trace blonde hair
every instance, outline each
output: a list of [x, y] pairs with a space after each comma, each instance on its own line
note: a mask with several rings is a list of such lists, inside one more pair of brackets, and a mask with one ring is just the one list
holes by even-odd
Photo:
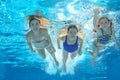
[[41, 10], [37, 10], [36, 9], [35, 14], [30, 15], [26, 16], [26, 20], [28, 21], [32, 20], [30, 19], [33, 18], [33, 17], [40, 21], [40, 25], [43, 27], [46, 27], [48, 24], [49, 26], [50, 20], [46, 18], [43, 14]]
[[[112, 22], [108, 17], [104, 16], [102, 18], [101, 16], [99, 20], [98, 21], [98, 25], [99, 29], [101, 25], [101, 20], [103, 19], [107, 19], [108, 21], [108, 22]], [[112, 23], [110, 23], [110, 24], [111, 24]]]
[[63, 36], [67, 35], [67, 29], [68, 28], [64, 27], [60, 29], [60, 35], [58, 36]]

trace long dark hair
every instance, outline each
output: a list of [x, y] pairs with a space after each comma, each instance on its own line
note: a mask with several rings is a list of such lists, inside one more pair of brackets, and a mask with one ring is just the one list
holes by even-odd
[[36, 20], [40, 23], [39, 24], [41, 23], [39, 19], [38, 19], [36, 15], [30, 15], [29, 18], [29, 28], [31, 25], [30, 24], [32, 20]]
[[71, 28], [75, 28], [77, 31], [78, 33], [78, 29], [76, 25], [72, 24], [71, 26], [70, 24], [67, 30], [68, 33]]

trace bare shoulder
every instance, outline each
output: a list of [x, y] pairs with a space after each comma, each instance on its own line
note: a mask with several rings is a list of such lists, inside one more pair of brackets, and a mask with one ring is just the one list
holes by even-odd
[[79, 42], [83, 42], [83, 39], [82, 38], [78, 36], [78, 40]]
[[66, 35], [62, 36], [61, 35], [61, 40], [64, 41], [65, 41], [66, 37]]
[[48, 29], [44, 28], [40, 28], [40, 32], [43, 34], [48, 34]]
[[44, 32], [48, 32], [48, 29], [44, 28], [39, 28]]
[[48, 32], [48, 29], [44, 28], [40, 28], [40, 33], [44, 36], [48, 36], [46, 37], [50, 36]]
[[30, 32], [27, 32], [26, 37], [29, 38], [32, 36], [32, 31], [28, 31]]

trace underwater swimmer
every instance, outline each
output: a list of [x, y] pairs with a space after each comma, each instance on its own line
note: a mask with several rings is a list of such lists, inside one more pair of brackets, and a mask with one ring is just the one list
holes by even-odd
[[108, 17], [104, 16], [103, 16], [98, 19], [98, 16], [100, 12], [99, 8], [95, 8], [94, 11], [94, 16], [93, 20], [94, 30], [97, 36], [97, 37], [93, 42], [93, 51], [88, 50], [88, 48], [86, 48], [86, 52], [87, 50], [93, 57], [93, 65], [94, 63], [99, 51], [103, 49], [107, 43], [108, 44], [110, 41], [111, 39], [112, 41], [112, 37], [115, 41], [115, 47], [119, 46], [118, 45], [118, 43], [115, 35], [113, 23]]
[[35, 16], [31, 16], [31, 18], [29, 15], [29, 28], [31, 29], [26, 35], [27, 42], [29, 47], [32, 52], [35, 52], [34, 48], [33, 50], [33, 45], [34, 45], [36, 50], [44, 60], [46, 57], [45, 53], [45, 49], [49, 52], [54, 59], [57, 66], [59, 65], [58, 62], [55, 57], [55, 51], [56, 51], [52, 44], [51, 38], [50, 37], [48, 33], [48, 30], [45, 28], [41, 28], [42, 24], [41, 26], [41, 22], [40, 19], [36, 18], [36, 14]]
[[63, 42], [63, 60], [62, 58], [63, 64], [63, 69], [66, 73], [66, 62], [68, 57], [68, 53], [71, 53], [71, 57], [73, 60], [74, 56], [75, 58], [77, 54], [81, 55], [82, 52], [81, 52], [83, 41], [77, 34], [78, 33], [78, 29], [77, 29], [76, 25], [69, 25], [68, 30], [67, 28], [67, 33], [66, 33], [64, 28], [63, 31], [66, 35], [60, 36], [59, 36], [57, 40], [58, 44], [58, 48], [61, 49], [60, 44], [61, 39]]

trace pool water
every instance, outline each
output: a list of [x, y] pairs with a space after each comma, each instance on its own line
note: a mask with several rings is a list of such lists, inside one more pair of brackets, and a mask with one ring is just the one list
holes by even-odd
[[[120, 80], [119, 75], [120, 77], [119, 71], [120, 73], [120, 42], [118, 48], [119, 49], [115, 49], [114, 44], [114, 42], [112, 42], [104, 49], [103, 49], [96, 62], [96, 66], [91, 66], [91, 60], [92, 56], [86, 52], [84, 48], [88, 46], [91, 50], [92, 48], [91, 42], [92, 36], [89, 35], [93, 29], [92, 24], [93, 11], [92, 11], [94, 7], [101, 7], [102, 11], [102, 13], [108, 16], [114, 21], [115, 29], [115, 33], [117, 37], [118, 41], [120, 41], [120, 9], [120, 5], [119, 7], [120, 0], [0, 0], [0, 80]], [[42, 60], [38, 53], [33, 53], [30, 51], [26, 42], [25, 34], [27, 33], [29, 29], [26, 22], [25, 17], [30, 14], [33, 14], [35, 10], [42, 10], [45, 16], [53, 22], [56, 21], [61, 21], [68, 20], [72, 19], [75, 22], [79, 24], [81, 29], [82, 29], [84, 36], [84, 42], [82, 51], [82, 55], [77, 57], [75, 60], [77, 62], [71, 62], [71, 60], [69, 57], [67, 64], [68, 71], [65, 73], [58, 71], [57, 73], [57, 67], [53, 64], [52, 59], [48, 52], [46, 52], [47, 56], [46, 60], [50, 64], [46, 64], [46, 63], [47, 62]], [[53, 28], [48, 27], [49, 33], [51, 37], [53, 43], [56, 50], [56, 56], [58, 61], [60, 62], [60, 67], [62, 63], [62, 61], [61, 63], [62, 57], [62, 51], [57, 48], [56, 40], [60, 30], [63, 27], [68, 25], [62, 25], [57, 26]]]

